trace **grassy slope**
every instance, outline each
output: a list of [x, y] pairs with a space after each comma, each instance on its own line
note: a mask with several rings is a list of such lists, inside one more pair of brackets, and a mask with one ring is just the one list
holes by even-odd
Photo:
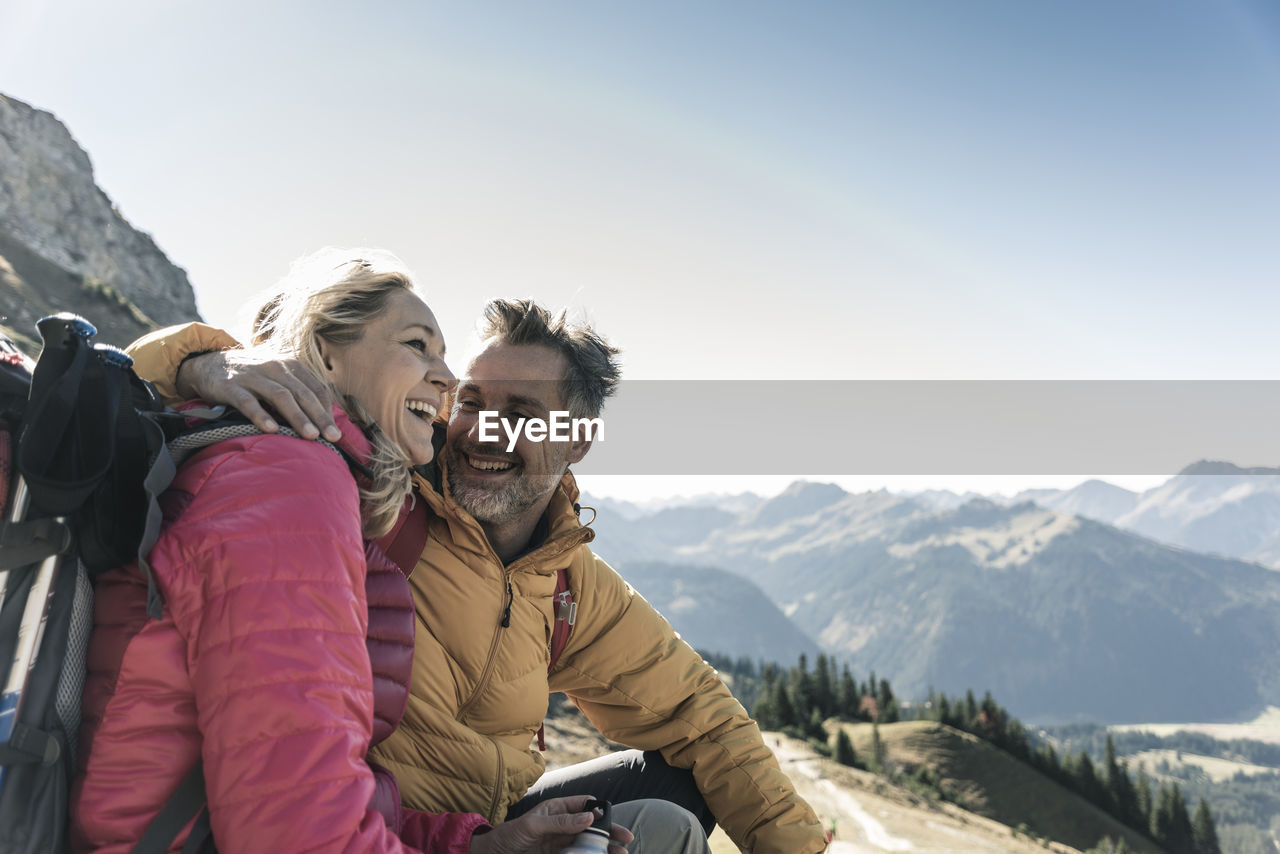
[[[955, 788], [965, 808], [1014, 828], [1023, 823], [1035, 833], [1083, 850], [1093, 846], [1104, 836], [1124, 837], [1132, 851], [1158, 851], [1154, 844], [1034, 769], [976, 737], [933, 722], [916, 721], [880, 726], [880, 737], [886, 752], [886, 761], [910, 770], [924, 764], [936, 771], [945, 784]], [[843, 724], [858, 754], [869, 757], [872, 743], [872, 724]]]

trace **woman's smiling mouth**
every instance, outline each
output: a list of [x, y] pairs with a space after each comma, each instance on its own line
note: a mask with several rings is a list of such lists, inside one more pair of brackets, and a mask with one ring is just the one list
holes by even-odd
[[438, 408], [434, 405], [424, 400], [408, 400], [405, 405], [408, 410], [418, 417], [429, 422], [433, 420], [438, 413]]

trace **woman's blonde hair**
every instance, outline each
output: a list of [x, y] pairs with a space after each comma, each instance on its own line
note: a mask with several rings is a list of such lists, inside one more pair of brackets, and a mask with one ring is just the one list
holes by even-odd
[[278, 282], [256, 311], [252, 329], [252, 349], [267, 356], [295, 358], [330, 388], [354, 422], [362, 427], [372, 444], [371, 482], [360, 482], [361, 512], [364, 536], [374, 539], [392, 529], [411, 484], [410, 459], [390, 440], [355, 397], [334, 387], [320, 350], [320, 340], [342, 347], [360, 340], [368, 324], [386, 311], [390, 297], [399, 290], [414, 291], [407, 268], [394, 256], [381, 250], [327, 248], [294, 261], [289, 274]]

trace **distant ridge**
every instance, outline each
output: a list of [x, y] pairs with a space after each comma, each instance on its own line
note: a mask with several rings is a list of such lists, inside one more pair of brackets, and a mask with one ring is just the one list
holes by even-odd
[[847, 492], [835, 484], [806, 481], [796, 481], [780, 494], [758, 505], [744, 516], [743, 523], [765, 525], [774, 524], [783, 520], [816, 512], [847, 497]]
[[652, 562], [637, 561], [618, 565], [619, 572], [642, 596], [659, 610], [690, 645], [711, 652], [727, 652], [736, 657], [744, 656], [754, 660], [784, 663], [796, 660], [802, 654], [814, 660], [820, 651], [818, 644], [793, 623], [752, 583], [721, 569]]
[[1230, 462], [1202, 460], [1191, 464], [1178, 472], [1178, 476], [1193, 475], [1274, 475], [1280, 474], [1280, 468], [1274, 467], [1240, 467]]

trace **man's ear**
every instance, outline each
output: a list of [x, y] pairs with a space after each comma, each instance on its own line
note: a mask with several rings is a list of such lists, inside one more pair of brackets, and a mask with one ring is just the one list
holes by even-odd
[[593, 439], [586, 438], [571, 442], [566, 459], [570, 465], [580, 462], [591, 448]]

